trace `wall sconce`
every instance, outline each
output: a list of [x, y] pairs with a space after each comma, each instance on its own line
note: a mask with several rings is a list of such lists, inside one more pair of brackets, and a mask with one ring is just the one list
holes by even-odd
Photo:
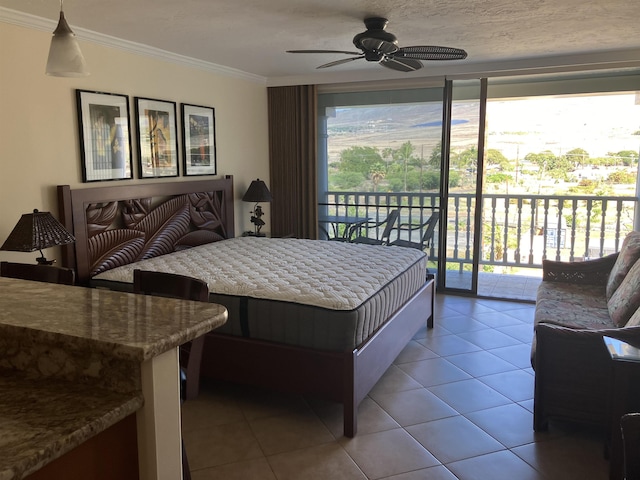
[[0, 249], [7, 251], [30, 252], [39, 250], [41, 257], [36, 259], [39, 265], [52, 265], [56, 260], [47, 260], [42, 252], [42, 249], [63, 245], [75, 242], [75, 237], [68, 232], [61, 223], [56, 220], [49, 212], [39, 212], [36, 208], [32, 213], [22, 215], [20, 219]]
[[63, 0], [60, 0], [60, 15], [57, 27], [53, 32], [45, 74], [52, 76], [65, 77], [80, 77], [89, 75], [86, 64], [75, 35], [66, 21], [62, 7]]
[[261, 229], [266, 223], [261, 219], [263, 212], [259, 202], [270, 202], [272, 199], [270, 192], [265, 183], [261, 179], [257, 179], [252, 181], [242, 200], [248, 202], [255, 202], [254, 210], [252, 212], [251, 221], [254, 225], [254, 233], [248, 232], [248, 234], [256, 236], [265, 236], [265, 234], [260, 232]]

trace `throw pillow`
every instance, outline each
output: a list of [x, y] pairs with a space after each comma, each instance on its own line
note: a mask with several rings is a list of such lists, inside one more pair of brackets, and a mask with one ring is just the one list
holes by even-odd
[[640, 257], [640, 232], [633, 232], [628, 234], [623, 241], [619, 254], [609, 276], [606, 287], [606, 297], [609, 301], [618, 288], [631, 268]]
[[640, 306], [640, 261], [637, 261], [631, 268], [607, 304], [610, 316], [616, 326], [620, 327], [625, 326], [634, 313]]

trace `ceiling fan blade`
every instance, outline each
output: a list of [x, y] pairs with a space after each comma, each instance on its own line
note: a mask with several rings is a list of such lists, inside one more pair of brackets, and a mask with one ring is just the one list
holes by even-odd
[[359, 56], [335, 61], [318, 66], [317, 69], [326, 68], [346, 63], [356, 60], [361, 59], [366, 57], [363, 55], [359, 55]]
[[435, 46], [412, 46], [399, 49], [392, 55], [396, 57], [407, 58], [419, 60], [456, 60], [465, 59], [467, 56], [467, 52], [461, 49], [451, 47]]
[[360, 52], [345, 51], [335, 50], [288, 50], [285, 52], [290, 53], [331, 53], [342, 54], [355, 55], [359, 55], [362, 53]]
[[386, 56], [379, 62], [381, 65], [391, 69], [403, 72], [409, 72], [418, 70], [423, 68], [423, 64], [418, 60], [407, 58], [396, 58], [393, 56]]

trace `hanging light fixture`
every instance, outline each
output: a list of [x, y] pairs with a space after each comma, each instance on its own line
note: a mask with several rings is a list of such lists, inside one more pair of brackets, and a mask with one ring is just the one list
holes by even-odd
[[63, 0], [60, 0], [60, 13], [59, 22], [53, 34], [48, 59], [46, 70], [47, 75], [62, 77], [78, 77], [90, 75], [74, 33], [70, 28], [65, 18], [62, 6]]

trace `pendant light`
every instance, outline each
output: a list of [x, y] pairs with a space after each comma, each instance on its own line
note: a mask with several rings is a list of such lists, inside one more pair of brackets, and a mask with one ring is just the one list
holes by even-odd
[[79, 77], [89, 75], [86, 64], [75, 35], [66, 21], [62, 6], [63, 0], [60, 0], [60, 14], [58, 26], [53, 33], [46, 69], [46, 75], [62, 77]]

